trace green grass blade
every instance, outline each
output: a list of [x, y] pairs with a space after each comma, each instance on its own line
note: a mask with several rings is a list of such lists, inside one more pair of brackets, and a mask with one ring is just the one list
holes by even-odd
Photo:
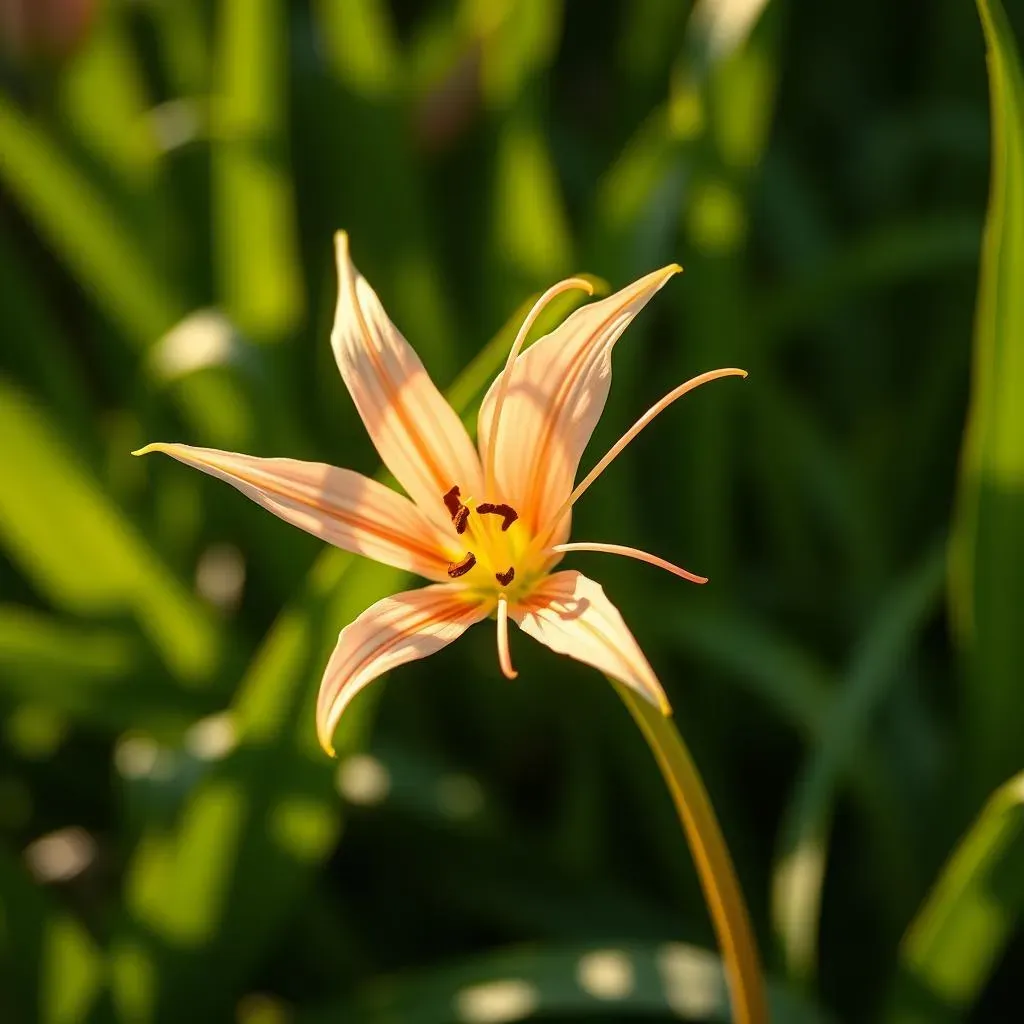
[[[538, 1017], [557, 1019], [628, 1019], [673, 1017], [685, 1020], [730, 1022], [731, 1018], [720, 958], [703, 948], [681, 943], [612, 943], [603, 946], [550, 944], [532, 948], [507, 950], [428, 970], [381, 979], [354, 997], [299, 1015], [296, 1024], [326, 1024], [347, 1019], [375, 1024], [398, 1020], [406, 1024], [448, 1024], [450, 1020], [507, 1021]], [[823, 1013], [776, 984], [768, 986], [771, 1018], [777, 1024], [811, 1024], [829, 1019]]]
[[27, 269], [16, 246], [6, 230], [0, 230], [0, 306], [4, 311], [4, 331], [12, 339], [35, 338], [36, 344], [17, 343], [5, 345], [0, 359], [5, 370], [47, 403], [61, 424], [85, 439], [89, 438], [93, 415], [92, 402], [67, 338], [61, 332], [53, 310], [36, 278]]
[[[60, 114], [88, 159], [119, 193], [137, 198], [157, 199], [154, 191], [161, 155], [153, 120], [149, 115], [151, 103], [145, 83], [140, 60], [128, 24], [129, 9], [124, 3], [109, 3], [88, 35], [86, 44], [61, 71], [58, 80]], [[103, 116], [97, 116], [97, 109], [102, 109]]]
[[162, 279], [136, 230], [69, 158], [39, 124], [33, 122], [4, 95], [0, 93], [0, 179], [54, 252], [64, 261], [82, 287], [91, 294], [101, 309], [121, 328], [129, 340], [142, 347], [151, 343], [180, 318], [184, 305]]
[[979, 795], [1020, 766], [1020, 739], [1024, 732], [1024, 636], [1019, 615], [1024, 603], [1024, 360], [1024, 73], [1009, 24], [998, 0], [977, 0], [987, 44], [992, 122], [992, 161], [990, 198], [984, 235], [975, 327], [972, 391], [962, 455], [959, 502], [951, 549], [950, 600], [965, 661], [965, 702], [973, 792]]
[[472, 5], [481, 44], [481, 84], [484, 102], [501, 116], [495, 143], [492, 192], [490, 197], [491, 225], [486, 293], [493, 308], [506, 308], [524, 292], [570, 274], [573, 257], [573, 241], [562, 192], [534, 83], [543, 79], [553, 61], [564, 18], [563, 3], [526, 0], [498, 13], [479, 5]]
[[230, 0], [220, 5], [215, 65], [220, 76], [213, 102], [213, 156], [214, 246], [219, 287], [225, 311], [245, 334], [257, 341], [280, 340], [294, 329], [302, 312], [303, 294], [299, 271], [293, 190], [287, 158], [287, 22], [285, 5], [278, 0]]
[[839, 308], [877, 289], [893, 288], [913, 280], [929, 278], [949, 268], [973, 265], [977, 252], [980, 224], [975, 215], [945, 213], [873, 228], [850, 242], [835, 254], [811, 268], [788, 286], [775, 289], [763, 298], [755, 315], [766, 344], [780, 345]]
[[905, 935], [900, 952], [900, 973], [887, 1019], [895, 1024], [911, 1024], [961, 1019], [976, 1001], [1010, 938], [1024, 908], [1024, 772], [997, 789], [966, 836], [961, 841]]
[[0, 1011], [6, 1020], [32, 1020], [44, 1024], [74, 1024], [86, 1020], [101, 987], [103, 966], [101, 956], [88, 932], [73, 916], [60, 909], [34, 884], [4, 848], [0, 848]]
[[750, 693], [764, 702], [799, 735], [812, 742], [819, 737], [826, 719], [833, 674], [795, 642], [744, 616], [718, 608], [688, 604], [677, 599], [660, 605], [657, 619], [651, 608], [651, 618], [662, 632], [666, 643], [732, 677]]
[[568, 275], [573, 259], [571, 234], [553, 159], [538, 117], [525, 102], [505, 119], [497, 145], [494, 190], [490, 206], [493, 212], [491, 244], [491, 277], [487, 288], [495, 308], [505, 308], [523, 292]]
[[208, 37], [203, 0], [154, 0], [149, 6], [170, 84], [170, 90], [175, 96], [190, 98], [205, 95], [208, 89], [211, 70], [211, 42]]
[[54, 429], [44, 414], [18, 390], [0, 380], [0, 433], [7, 451], [0, 465], [0, 542], [9, 557], [55, 607], [88, 617], [117, 615], [135, 619], [171, 672], [185, 685], [209, 685], [221, 664], [224, 646], [211, 613], [171, 574]]
[[455, 368], [453, 339], [459, 325], [443, 288], [438, 247], [432, 234], [431, 203], [423, 178], [423, 157], [410, 134], [406, 66], [388, 5], [381, 0], [353, 0], [343, 5], [327, 0], [315, 0], [311, 10], [323, 47], [330, 80], [318, 82], [317, 109], [328, 106], [344, 131], [326, 132], [317, 141], [315, 183], [321, 191], [320, 207], [335, 221], [330, 227], [346, 229], [359, 242], [357, 257], [361, 271], [374, 282], [396, 324], [416, 326], [416, 349], [430, 364], [437, 379], [451, 379]]
[[[15, 698], [111, 733], [131, 728], [149, 728], [157, 731], [183, 726], [202, 710], [162, 677], [138, 638], [126, 630], [86, 627], [16, 605], [0, 604], [0, 690]], [[148, 677], [146, 687], [139, 687], [139, 678]]]
[[816, 969], [822, 886], [826, 867], [828, 832], [837, 784], [857, 753], [864, 748], [875, 711], [900, 677], [899, 668], [914, 640], [940, 600], [944, 566], [941, 552], [936, 551], [902, 581], [879, 609], [856, 652], [822, 730], [821, 738], [797, 783], [781, 829], [781, 845], [774, 869], [773, 896], [773, 919], [789, 974], [806, 980]]
[[[682, 381], [698, 368], [726, 365], [742, 366], [757, 375], [756, 323], [751, 317], [743, 282], [751, 216], [750, 196], [767, 143], [774, 113], [779, 64], [780, 12], [776, 4], [723, 4], [695, 6], [689, 22], [684, 54], [675, 69], [671, 104], [692, 135], [695, 154], [681, 219], [683, 238], [680, 259], [686, 270], [684, 286], [673, 295], [686, 344], [667, 364], [667, 373]], [[729, 582], [737, 529], [735, 480], [731, 470], [739, 393], [733, 391], [717, 402], [695, 402], [689, 426], [695, 436], [705, 440], [686, 451], [678, 470], [684, 478], [701, 480], [701, 500], [686, 509], [683, 527], [723, 585]]]
[[468, 0], [462, 4], [464, 16], [483, 46], [481, 77], [484, 98], [488, 105], [498, 109], [508, 109], [517, 103], [523, 93], [533, 88], [536, 79], [550, 67], [556, 56], [564, 14], [564, 0], [526, 0], [501, 8]]

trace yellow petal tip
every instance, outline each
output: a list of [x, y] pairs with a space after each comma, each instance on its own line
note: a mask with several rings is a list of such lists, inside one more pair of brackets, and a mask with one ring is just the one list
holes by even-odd
[[678, 263], [670, 264], [667, 270], [674, 274], [678, 273], [682, 273], [685, 269]]
[[321, 748], [328, 757], [332, 758], [336, 758], [336, 753], [332, 742], [333, 736], [328, 732], [318, 722], [317, 727], [317, 738]]
[[159, 443], [150, 443], [129, 453], [133, 456], [142, 456], [160, 450], [160, 446]]
[[336, 260], [340, 264], [349, 260], [349, 238], [348, 233], [344, 230], [336, 230], [334, 237]]

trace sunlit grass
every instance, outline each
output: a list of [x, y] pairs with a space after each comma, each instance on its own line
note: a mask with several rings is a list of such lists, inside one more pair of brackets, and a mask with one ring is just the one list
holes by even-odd
[[[33, 1022], [204, 1020], [489, 1022], [525, 1019], [730, 1019], [729, 979], [742, 975], [736, 1020], [759, 1016], [758, 945], [772, 1021], [1008, 1019], [1016, 1013], [1022, 893], [1024, 454], [1024, 89], [1020, 9], [991, 0], [911, 11], [877, 0], [842, 9], [755, 0], [451, 3], [122, 0], [3, 4], [49, 14], [20, 25], [0, 16], [0, 756], [0, 1019]], [[609, 291], [673, 261], [686, 272], [618, 346], [607, 423], [630, 423], [661, 394], [710, 366], [746, 366], [750, 382], [720, 398], [696, 394], [610, 468], [576, 511], [578, 534], [657, 551], [711, 579], [691, 594], [643, 564], [615, 564], [604, 583], [658, 669], [707, 788], [730, 850], [692, 863], [657, 771], [603, 682], [512, 641], [521, 679], [503, 681], [484, 637], [408, 671], [345, 715], [335, 763], [321, 756], [312, 726], [316, 681], [340, 628], [402, 577], [291, 534], [234, 495], [126, 456], [151, 437], [378, 470], [330, 361], [331, 235], [344, 227], [358, 240], [362, 268], [468, 425], [535, 294], [561, 276], [582, 272]], [[579, 297], [562, 296], [540, 327], [563, 320]], [[614, 437], [598, 433], [584, 473]]]

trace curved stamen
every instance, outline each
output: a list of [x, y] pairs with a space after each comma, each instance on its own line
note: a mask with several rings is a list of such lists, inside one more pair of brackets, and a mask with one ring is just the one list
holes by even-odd
[[605, 553], [626, 556], [664, 569], [684, 579], [697, 584], [703, 584], [708, 582], [708, 578], [694, 574], [660, 557], [636, 548], [615, 544], [592, 542], [574, 542], [554, 545], [547, 549], [552, 552], [567, 553], [576, 551]]
[[581, 496], [631, 441], [657, 416], [682, 396], [702, 385], [711, 381], [729, 376], [747, 377], [747, 372], [742, 369], [729, 367], [706, 372], [687, 381], [671, 391], [644, 413], [573, 490], [570, 496], [551, 518], [545, 528], [538, 533], [538, 538], [543, 538], [542, 544], [551, 535], [562, 519]]
[[518, 513], [509, 505], [502, 503], [498, 504], [488, 503], [482, 503], [475, 508], [477, 512], [482, 515], [491, 514], [502, 516], [503, 520], [501, 527], [502, 532], [507, 531], [512, 524], [519, 519]]
[[491, 417], [488, 450], [486, 454], [485, 477], [485, 486], [488, 492], [493, 491], [497, 434], [501, 411], [509, 389], [513, 367], [521, 349], [529, 333], [543, 309], [558, 295], [566, 291], [576, 288], [586, 291], [589, 295], [593, 295], [593, 286], [583, 278], [573, 277], [555, 284], [542, 294], [528, 314], [517, 334], [498, 382], [494, 405]]
[[459, 511], [463, 507], [460, 498], [460, 486], [454, 485], [442, 496], [442, 500], [451, 517], [454, 520]]
[[505, 572], [495, 573], [495, 577], [497, 581], [506, 587], [510, 585], [515, 576], [515, 571], [514, 566], [510, 566]]
[[506, 595], [502, 594], [498, 596], [497, 613], [497, 640], [499, 664], [504, 675], [511, 680], [517, 677], [518, 673], [512, 665], [510, 655], [508, 631], [508, 603]]
[[461, 535], [466, 532], [470, 511], [469, 506], [463, 504], [460, 498], [460, 487], [456, 485], [442, 496], [442, 500], [450, 515], [457, 534]]
[[476, 555], [469, 551], [459, 562], [450, 562], [447, 571], [448, 576], [454, 579], [461, 577], [471, 570], [477, 562]]

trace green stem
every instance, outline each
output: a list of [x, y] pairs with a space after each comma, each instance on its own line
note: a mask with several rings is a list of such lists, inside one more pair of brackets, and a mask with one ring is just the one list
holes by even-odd
[[647, 740], [670, 791], [690, 847], [722, 953], [736, 1024], [765, 1024], [768, 1020], [766, 997], [756, 944], [745, 904], [730, 856], [709, 798], [698, 771], [674, 723], [646, 700], [618, 681], [611, 681]]

